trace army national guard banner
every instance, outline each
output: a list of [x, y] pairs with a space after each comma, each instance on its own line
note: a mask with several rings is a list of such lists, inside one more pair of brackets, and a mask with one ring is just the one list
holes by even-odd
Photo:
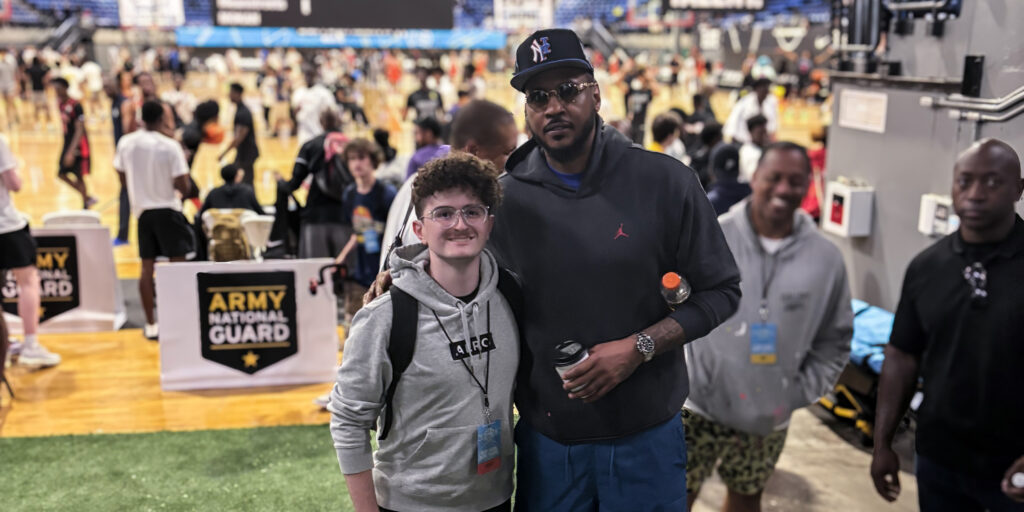
[[337, 363], [336, 307], [334, 296], [323, 286], [315, 296], [310, 292], [308, 283], [321, 265], [327, 264], [330, 260], [293, 260], [258, 263], [206, 263], [162, 265], [157, 268], [158, 309], [159, 313], [162, 386], [168, 390], [261, 386], [332, 381]]
[[[118, 282], [107, 228], [100, 226], [35, 227], [31, 231], [37, 244], [36, 265], [39, 273], [41, 290], [40, 329], [41, 334], [116, 330], [124, 324], [126, 316], [124, 302]], [[11, 272], [7, 270], [0, 278], [0, 297], [4, 314], [12, 333], [20, 334], [22, 330], [21, 320], [17, 315], [18, 288]]]

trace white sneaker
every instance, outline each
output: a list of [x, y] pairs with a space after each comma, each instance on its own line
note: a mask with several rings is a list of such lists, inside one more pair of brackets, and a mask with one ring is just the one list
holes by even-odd
[[57, 366], [61, 361], [61, 356], [48, 351], [43, 345], [36, 344], [32, 346], [24, 346], [21, 351], [18, 357], [17, 364], [23, 366], [38, 367], [43, 368]]
[[316, 397], [313, 401], [313, 403], [324, 409], [326, 409], [331, 399], [331, 393], [327, 393]]
[[158, 340], [158, 324], [146, 324], [143, 331], [144, 337], [149, 340]]

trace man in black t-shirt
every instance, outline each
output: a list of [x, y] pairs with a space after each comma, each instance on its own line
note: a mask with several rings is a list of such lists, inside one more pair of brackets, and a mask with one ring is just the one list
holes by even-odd
[[253, 117], [250, 110], [244, 104], [242, 100], [244, 89], [240, 83], [232, 83], [230, 87], [230, 101], [236, 105], [236, 111], [234, 119], [234, 137], [230, 145], [218, 156], [221, 160], [232, 149], [237, 149], [234, 163], [246, 171], [244, 182], [252, 187], [254, 180], [254, 164], [259, 155], [259, 151], [256, 144]]
[[921, 511], [1024, 511], [1024, 485], [1013, 485], [1024, 471], [1024, 395], [1021, 391], [1021, 371], [1024, 367], [1024, 324], [1020, 311], [1024, 296], [1024, 222], [1014, 209], [1024, 190], [1019, 156], [1007, 143], [988, 138], [973, 145], [960, 155], [954, 168], [952, 194], [954, 210], [961, 220], [960, 229], [917, 255], [907, 269], [880, 380], [871, 475], [879, 495], [891, 502], [899, 495], [899, 461], [891, 447], [897, 427], [921, 379], [924, 397], [918, 408], [916, 477]]
[[420, 83], [420, 88], [412, 93], [408, 98], [406, 106], [403, 112], [403, 120], [407, 119], [409, 110], [414, 109], [416, 113], [415, 120], [420, 120], [429, 117], [433, 117], [439, 119], [444, 119], [444, 111], [441, 96], [437, 91], [429, 87], [427, 83], [427, 74], [425, 70], [419, 70], [418, 75]]
[[48, 107], [45, 88], [49, 74], [50, 68], [44, 64], [38, 56], [33, 59], [32, 65], [24, 71], [29, 78], [31, 83], [31, 96], [32, 102], [35, 108], [34, 119], [38, 120], [40, 111], [42, 111], [46, 120], [48, 126], [51, 119], [50, 112]]
[[654, 94], [645, 70], [640, 69], [637, 74], [625, 81], [628, 90], [624, 97], [627, 116], [631, 123], [630, 132], [630, 138], [637, 144], [644, 145], [644, 138], [647, 110]]

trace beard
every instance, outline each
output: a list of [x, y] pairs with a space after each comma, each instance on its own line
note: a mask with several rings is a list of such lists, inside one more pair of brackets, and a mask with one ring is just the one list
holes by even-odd
[[535, 136], [536, 141], [544, 151], [547, 156], [557, 162], [564, 163], [571, 161], [582, 155], [595, 130], [597, 113], [593, 112], [590, 117], [585, 123], [584, 129], [572, 140], [568, 146], [558, 148], [554, 148], [546, 144], [541, 136]]

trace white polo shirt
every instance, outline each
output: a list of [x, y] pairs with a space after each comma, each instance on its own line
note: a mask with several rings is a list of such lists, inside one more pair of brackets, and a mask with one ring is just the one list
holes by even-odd
[[181, 210], [181, 201], [176, 197], [173, 182], [175, 178], [188, 174], [188, 166], [183, 149], [177, 141], [158, 132], [143, 129], [123, 136], [117, 145], [113, 163], [116, 170], [125, 173], [130, 203], [134, 214], [139, 217], [145, 210], [166, 209]]

